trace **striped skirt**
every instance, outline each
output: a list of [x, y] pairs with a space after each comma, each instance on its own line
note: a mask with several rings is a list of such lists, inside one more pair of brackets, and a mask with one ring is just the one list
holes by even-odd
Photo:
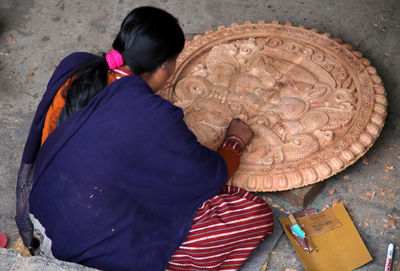
[[273, 229], [273, 214], [268, 204], [253, 194], [239, 188], [231, 186], [225, 186], [222, 192], [204, 203], [197, 212], [189, 233], [184, 242], [170, 259], [167, 269], [171, 271], [194, 270], [237, 270], [244, 262], [263, 239], [272, 233]]

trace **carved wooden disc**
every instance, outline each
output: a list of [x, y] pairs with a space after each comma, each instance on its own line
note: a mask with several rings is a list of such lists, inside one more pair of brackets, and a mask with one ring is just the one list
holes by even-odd
[[353, 163], [370, 148], [378, 136], [384, 124], [387, 104], [385, 91], [376, 70], [360, 52], [354, 51], [350, 45], [344, 44], [338, 39], [332, 39], [328, 33], [318, 34], [316, 30], [309, 30], [289, 24], [281, 25], [276, 22], [269, 24], [262, 22], [255, 24], [248, 22], [243, 25], [233, 24], [229, 27], [220, 27], [215, 31], [208, 31], [203, 35], [195, 36], [193, 40], [186, 43], [184, 50], [179, 56], [176, 71], [172, 77], [171, 86], [162, 95], [184, 110], [186, 123], [202, 144], [216, 150], [223, 140], [227, 126], [233, 118], [240, 118], [250, 126], [256, 134], [242, 155], [240, 168], [231, 180], [231, 184], [252, 191], [273, 191], [286, 190], [311, 184], [325, 179], [337, 173]]

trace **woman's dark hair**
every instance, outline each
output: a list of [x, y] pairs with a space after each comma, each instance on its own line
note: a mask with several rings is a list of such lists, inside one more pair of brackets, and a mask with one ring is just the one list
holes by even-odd
[[[121, 26], [120, 31], [113, 43], [112, 47], [122, 55], [125, 64], [128, 65], [132, 72], [137, 75], [147, 72], [153, 72], [166, 61], [178, 55], [182, 50], [184, 46], [184, 34], [178, 23], [177, 19], [166, 11], [153, 7], [139, 7], [130, 12], [124, 20]], [[79, 70], [76, 76], [67, 91], [66, 97], [66, 103], [58, 119], [59, 124], [77, 111], [89, 103], [92, 98], [107, 85], [108, 66], [104, 54], [103, 56]]]

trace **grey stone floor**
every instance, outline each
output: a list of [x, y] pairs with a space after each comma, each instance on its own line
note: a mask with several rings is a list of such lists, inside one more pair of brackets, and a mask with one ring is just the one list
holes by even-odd
[[[83, 0], [0, 0], [0, 230], [6, 233], [10, 239], [9, 248], [15, 243], [17, 235], [14, 221], [15, 209], [15, 183], [23, 147], [34, 112], [53, 70], [60, 60], [68, 54], [75, 51], [103, 52], [108, 50], [123, 18], [132, 8], [142, 5], [153, 5], [165, 9], [178, 17], [186, 35], [201, 33], [208, 29], [214, 29], [220, 25], [229, 25], [234, 22], [278, 20], [283, 23], [289, 21], [296, 25], [302, 24], [309, 28], [316, 28], [323, 32], [328, 32], [353, 46], [367, 57], [377, 69], [384, 82], [389, 102], [387, 121], [382, 134], [364, 158], [347, 169], [326, 181], [326, 188], [310, 206], [321, 208], [336, 199], [343, 201], [374, 260], [358, 270], [383, 270], [388, 242], [396, 243], [394, 269], [399, 265], [400, 227], [400, 180], [400, 127], [400, 0], [213, 0], [186, 1], [182, 0], [121, 0], [117, 1]], [[283, 235], [273, 253], [267, 270], [281, 270], [288, 268], [303, 270], [302, 265], [287, 239]], [[280, 200], [271, 193], [262, 195], [287, 212], [297, 209]], [[365, 199], [367, 192], [376, 192], [374, 199]], [[392, 227], [387, 221], [394, 219], [397, 224]]]

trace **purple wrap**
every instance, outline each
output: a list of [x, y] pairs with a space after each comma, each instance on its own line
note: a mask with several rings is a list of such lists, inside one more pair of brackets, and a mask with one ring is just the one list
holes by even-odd
[[[26, 215], [28, 210], [40, 221], [52, 243], [51, 251], [56, 258], [106, 270], [164, 270], [171, 256], [184, 240], [190, 229], [194, 215], [201, 204], [219, 192], [226, 182], [227, 170], [225, 162], [219, 154], [199, 144], [184, 122], [182, 110], [155, 94], [139, 76], [129, 76], [118, 80], [104, 89], [86, 106], [61, 124], [47, 139], [40, 150], [41, 131], [46, 112], [57, 90], [77, 69], [97, 56], [84, 53], [75, 53], [65, 59], [56, 70], [35, 116], [24, 152], [17, 191], [17, 221], [21, 234], [30, 235]], [[31, 185], [33, 181], [28, 206], [27, 195]]]

